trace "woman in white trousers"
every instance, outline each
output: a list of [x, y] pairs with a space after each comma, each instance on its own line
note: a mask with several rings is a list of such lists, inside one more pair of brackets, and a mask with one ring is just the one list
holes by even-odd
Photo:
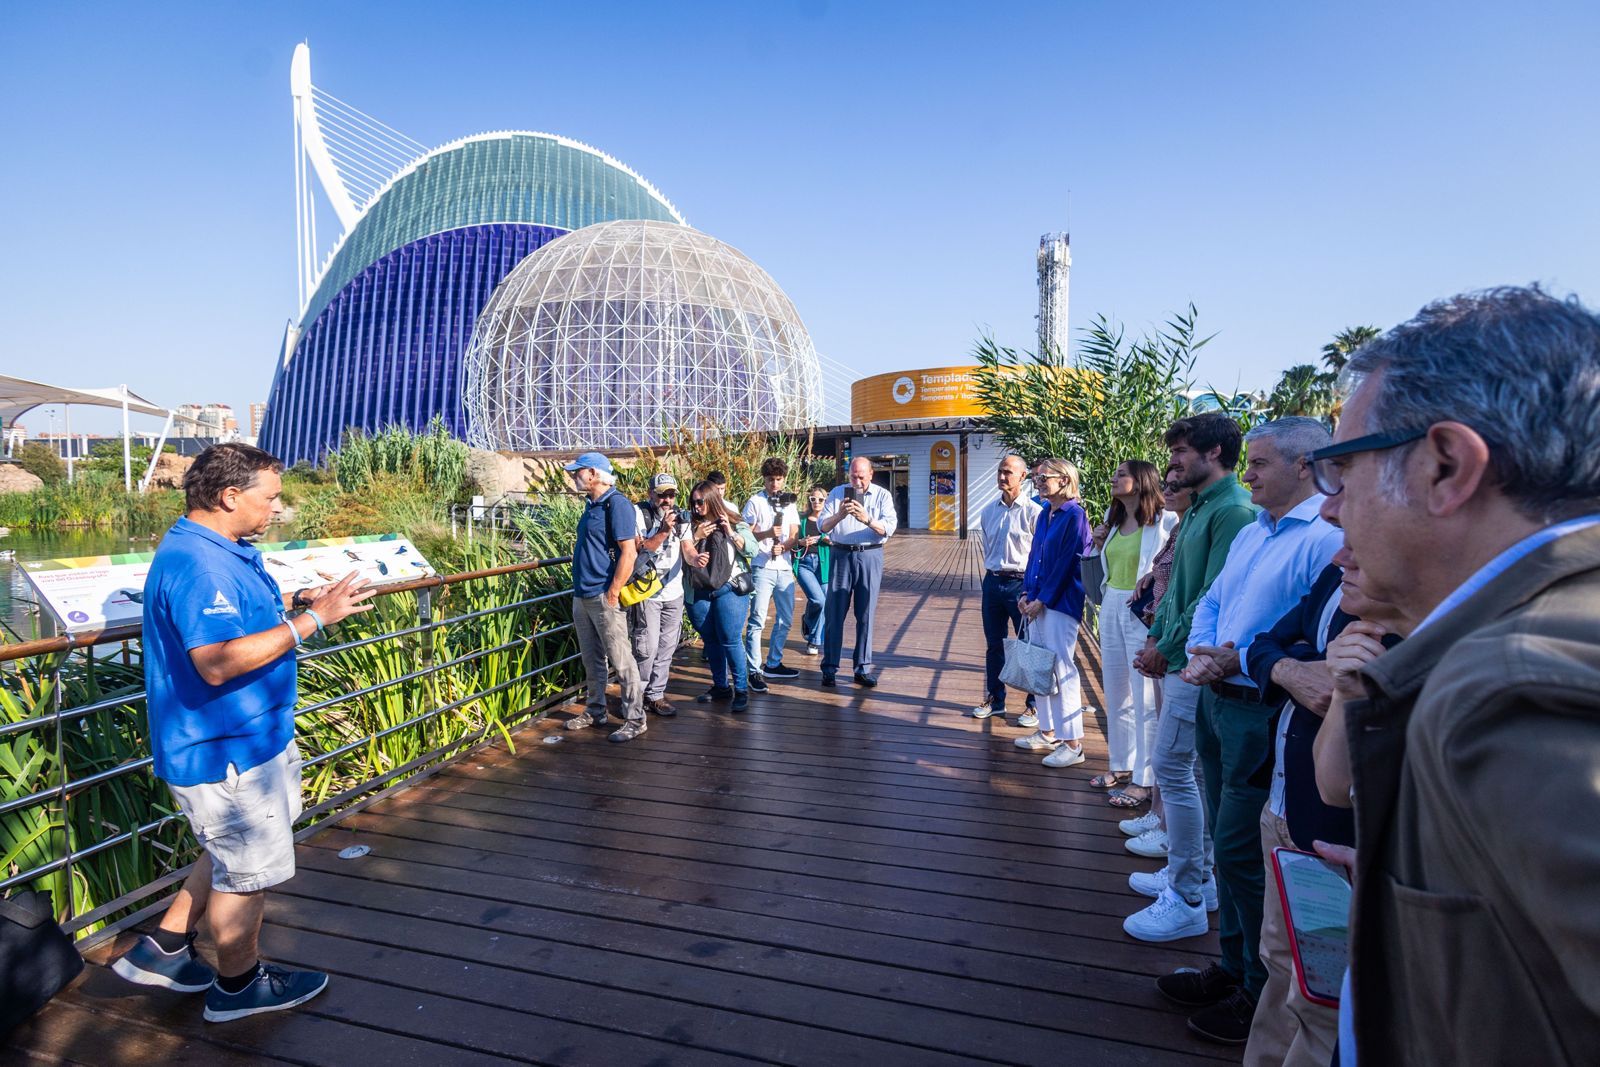
[[1080, 559], [1091, 543], [1087, 518], [1078, 500], [1080, 483], [1077, 469], [1065, 459], [1053, 458], [1039, 462], [1032, 481], [1049, 508], [1038, 518], [1018, 604], [1027, 624], [1027, 640], [1054, 652], [1056, 693], [1037, 696], [1038, 731], [1014, 742], [1024, 750], [1047, 753], [1042, 762], [1052, 768], [1069, 767], [1086, 760], [1080, 740], [1083, 735], [1080, 680], [1074, 659], [1084, 599]]
[[1121, 463], [1111, 478], [1113, 501], [1104, 524], [1093, 531], [1094, 547], [1102, 562], [1100, 637], [1103, 688], [1107, 721], [1109, 770], [1091, 780], [1092, 786], [1110, 790], [1109, 803], [1118, 808], [1138, 808], [1150, 799], [1154, 778], [1151, 764], [1159, 705], [1153, 682], [1132, 669], [1132, 657], [1143, 648], [1149, 628], [1128, 609], [1137, 589], [1177, 522], [1177, 516], [1163, 511], [1162, 479], [1156, 465], [1137, 459]]

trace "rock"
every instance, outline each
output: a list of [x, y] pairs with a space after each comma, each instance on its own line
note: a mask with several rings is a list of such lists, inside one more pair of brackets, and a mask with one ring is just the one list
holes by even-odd
[[477, 492], [483, 495], [486, 502], [492, 502], [501, 498], [506, 490], [502, 487], [501, 468], [501, 457], [496, 453], [473, 448], [469, 450], [469, 454], [466, 469], [467, 478], [477, 487]]
[[0, 493], [28, 492], [41, 488], [44, 483], [39, 477], [25, 470], [19, 465], [12, 463], [0, 463]]
[[158, 459], [150, 483], [150, 488], [163, 488], [178, 489], [182, 487], [183, 479], [195, 458], [168, 453], [162, 453]]

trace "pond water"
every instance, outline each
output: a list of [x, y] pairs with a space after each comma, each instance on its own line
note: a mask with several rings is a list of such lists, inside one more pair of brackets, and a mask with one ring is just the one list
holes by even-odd
[[6, 641], [26, 640], [40, 636], [39, 610], [33, 590], [18, 564], [25, 561], [133, 552], [154, 551], [155, 539], [147, 535], [135, 538], [120, 532], [105, 529], [49, 532], [12, 529], [8, 535], [0, 538], [0, 552], [9, 554], [0, 560], [0, 633]]

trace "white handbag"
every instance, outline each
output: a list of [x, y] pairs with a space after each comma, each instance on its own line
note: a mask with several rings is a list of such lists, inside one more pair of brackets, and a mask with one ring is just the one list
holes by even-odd
[[1029, 643], [1025, 625], [1019, 638], [1004, 638], [1004, 664], [1000, 673], [1000, 681], [1007, 686], [1029, 693], [1042, 696], [1054, 695], [1059, 689], [1056, 675], [1057, 657], [1054, 652], [1042, 645]]

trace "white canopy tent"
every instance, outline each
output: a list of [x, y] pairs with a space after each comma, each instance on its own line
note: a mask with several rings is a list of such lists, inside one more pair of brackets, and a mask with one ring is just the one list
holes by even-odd
[[[156, 404], [133, 392], [126, 386], [81, 389], [57, 386], [7, 375], [0, 375], [0, 425], [9, 426], [27, 412], [39, 406], [59, 404], [67, 408], [67, 433], [70, 438], [70, 405], [88, 405], [121, 409], [125, 489], [131, 489], [131, 434], [128, 417], [134, 413], [165, 417], [165, 423], [147, 469], [139, 484], [140, 491], [146, 490], [175, 418], [199, 425], [203, 424]], [[69, 472], [71, 459], [69, 450]]]

